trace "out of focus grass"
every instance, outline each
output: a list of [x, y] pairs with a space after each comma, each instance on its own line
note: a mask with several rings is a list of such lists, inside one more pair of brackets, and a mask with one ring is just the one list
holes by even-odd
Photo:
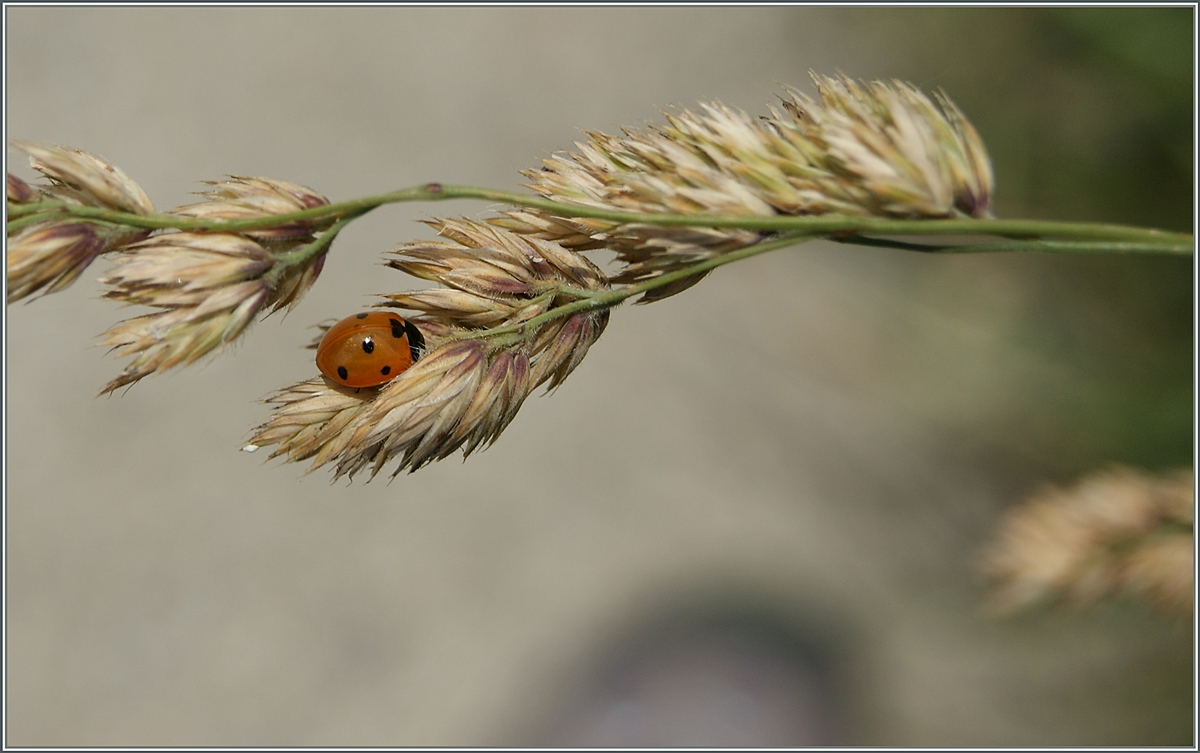
[[[1192, 453], [1193, 272], [1190, 258], [1068, 257], [1016, 254], [969, 260], [896, 260], [911, 299], [951, 324], [966, 323], [984, 333], [981, 341], [939, 339], [912, 326], [898, 328], [896, 343], [886, 378], [897, 400], [994, 448], [1006, 466], [1024, 467], [1030, 476], [1066, 480], [1113, 461], [1154, 469], [1190, 464]], [[948, 92], [978, 127], [992, 156], [997, 176], [997, 216], [1125, 223], [1182, 231], [1192, 230], [1192, 10], [1184, 8], [953, 9], [864, 9], [847, 13], [863, 30], [861, 45], [888, 44], [901, 62], [893, 75]]]

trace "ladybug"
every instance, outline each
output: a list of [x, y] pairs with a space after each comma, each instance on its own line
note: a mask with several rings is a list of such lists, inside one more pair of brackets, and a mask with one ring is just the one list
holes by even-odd
[[338, 384], [352, 388], [373, 387], [386, 383], [407, 369], [420, 358], [425, 343], [422, 334], [412, 323], [393, 313], [382, 312], [358, 313], [343, 319], [328, 329], [319, 343], [316, 356], [317, 366], [324, 375]]

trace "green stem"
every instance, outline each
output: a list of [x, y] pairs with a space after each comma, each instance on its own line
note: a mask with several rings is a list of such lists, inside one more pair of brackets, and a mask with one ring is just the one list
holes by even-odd
[[[45, 212], [32, 214], [28, 214], [18, 219], [12, 219], [7, 222], [6, 233], [10, 237], [24, 228], [34, 224], [60, 216], [63, 213], [55, 211], [56, 212]], [[10, 209], [10, 216], [13, 214], [11, 206]]]
[[803, 232], [809, 234], [859, 233], [907, 235], [990, 235], [1137, 241], [1167, 245], [1192, 244], [1192, 235], [1122, 225], [1031, 220], [952, 219], [892, 219], [836, 215], [782, 215], [742, 217], [617, 212], [574, 204], [566, 204], [526, 195], [465, 186], [429, 184], [440, 188], [428, 199], [469, 198], [486, 199], [547, 210], [564, 216], [606, 219], [625, 224], [648, 224], [662, 226], [687, 226], [740, 229], [779, 232]]
[[[70, 219], [71, 215], [58, 211], [30, 214], [7, 223], [7, 235], [10, 237], [29, 226], [55, 220], [63, 221], [64, 216]], [[89, 219], [90, 224], [113, 228], [121, 228], [128, 231], [130, 224], [106, 219]]]
[[340, 231], [359, 215], [346, 217], [336, 222], [316, 239], [309, 243], [275, 257], [275, 265], [268, 274], [267, 283], [273, 285], [291, 267], [308, 263], [317, 256], [326, 252]]
[[463, 333], [448, 339], [453, 340], [491, 338], [514, 334], [522, 335], [551, 321], [585, 311], [597, 311], [613, 307], [630, 298], [735, 261], [818, 238], [806, 233], [792, 233], [725, 254], [637, 283], [600, 291], [563, 287], [558, 291], [577, 297], [575, 301], [557, 307], [523, 322], [501, 326], [479, 332]]
[[[195, 219], [160, 213], [141, 215], [51, 201], [10, 206], [9, 233], [15, 224], [46, 212], [101, 220], [150, 229], [241, 232], [295, 222], [359, 216], [382, 205], [410, 201], [435, 201], [466, 198], [487, 200], [540, 209], [563, 216], [606, 219], [615, 223], [743, 229], [764, 232], [797, 232], [830, 235], [986, 235], [1028, 240], [1041, 238], [1123, 242], [1147, 244], [1164, 253], [1192, 253], [1192, 235], [1121, 225], [1030, 220], [952, 219], [898, 219], [834, 215], [782, 215], [741, 217], [622, 212], [554, 201], [530, 195], [475, 187], [431, 183], [370, 197], [326, 205], [292, 213], [244, 220]], [[1079, 252], [1079, 248], [1040, 247], [1045, 251]], [[1019, 250], [1010, 245], [987, 250]]]
[[1023, 251], [1074, 254], [1166, 253], [1191, 255], [1193, 247], [1191, 243], [1164, 244], [1117, 241], [1020, 240], [998, 242], [943, 245], [914, 243], [882, 238], [857, 236], [833, 237], [828, 239], [842, 244], [890, 248], [918, 252], [951, 254]]

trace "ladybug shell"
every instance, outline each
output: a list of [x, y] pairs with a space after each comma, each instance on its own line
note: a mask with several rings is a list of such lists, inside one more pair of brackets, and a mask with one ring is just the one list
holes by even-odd
[[407, 369], [420, 357], [425, 340], [414, 325], [396, 314], [384, 312], [358, 313], [343, 319], [328, 329], [319, 344], [316, 357], [317, 366], [326, 377], [343, 386], [352, 388], [373, 387], [386, 383]]

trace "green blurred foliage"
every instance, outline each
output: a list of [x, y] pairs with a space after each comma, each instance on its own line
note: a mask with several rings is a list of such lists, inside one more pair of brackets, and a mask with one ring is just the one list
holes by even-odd
[[[1192, 10], [1188, 8], [1070, 8], [1030, 12], [1035, 35], [1045, 55], [1048, 81], [1064, 80], [1042, 90], [1043, 100], [1055, 113], [1030, 134], [1031, 163], [1024, 202], [1036, 216], [1128, 223], [1190, 232], [1193, 224], [1192, 81]], [[1030, 414], [1048, 446], [1059, 445], [1061, 470], [1074, 473], [1114, 459], [1151, 468], [1190, 463], [1192, 454], [1193, 268], [1191, 259], [1125, 257], [1053, 260], [1037, 266], [1028, 280], [1036, 292], [1025, 318], [1023, 343], [1047, 358], [1070, 364], [1070, 382], [1036, 410], [1046, 412], [1039, 420]], [[1072, 93], [1057, 102], [1051, 96], [1058, 90]]]
[[[1193, 224], [1193, 89], [1192, 8], [1087, 8], [997, 8], [859, 9], [847, 11], [847, 22], [861, 28], [862, 54], [879, 45], [898, 61], [885, 75], [912, 80], [927, 89], [944, 88], [974, 122], [989, 148], [997, 175], [997, 216], [1134, 224], [1190, 232]], [[1072, 478], [1114, 461], [1155, 469], [1190, 464], [1192, 455], [1193, 265], [1187, 258], [1014, 255], [917, 267], [920, 261], [895, 262], [912, 269], [909, 294], [951, 318], [958, 317], [1000, 333], [1002, 344], [975, 352], [945, 344], [935, 353], [917, 341], [908, 371], [941, 381], [944, 396], [920, 395], [911, 399], [950, 404], [942, 416], [929, 406], [921, 409], [998, 449], [997, 462], [1025, 468], [1029, 477]], [[975, 382], [975, 388], [956, 387], [952, 377], [927, 371], [941, 356], [939, 365], [957, 371], [958, 385]], [[846, 71], [855, 77], [882, 78], [878, 70]], [[975, 299], [992, 297], [993, 309]]]

